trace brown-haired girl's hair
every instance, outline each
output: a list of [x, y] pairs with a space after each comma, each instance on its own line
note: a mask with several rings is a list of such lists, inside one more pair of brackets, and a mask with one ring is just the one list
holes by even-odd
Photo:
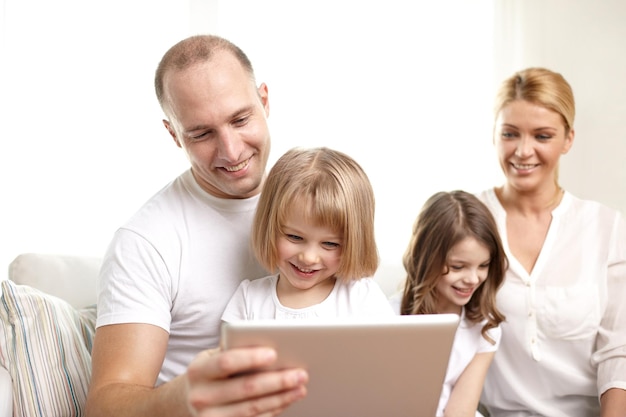
[[467, 237], [472, 237], [489, 249], [490, 261], [487, 279], [475, 291], [470, 300], [465, 306], [465, 316], [470, 322], [478, 323], [486, 319], [486, 323], [482, 329], [482, 336], [493, 343], [492, 339], [487, 335], [487, 331], [498, 326], [505, 319], [496, 306], [496, 294], [503, 281], [508, 263], [493, 215], [485, 205], [474, 195], [461, 190], [436, 193], [427, 200], [415, 222], [410, 242], [403, 258], [403, 262], [407, 275], [401, 307], [401, 315], [420, 314], [437, 314], [438, 293], [435, 288], [439, 279], [448, 271], [447, 258], [450, 251], [455, 245]]
[[324, 147], [308, 149], [295, 148], [286, 152], [271, 169], [265, 181], [253, 222], [252, 239], [252, 248], [260, 263], [270, 271], [275, 271], [278, 263], [277, 241], [283, 232], [282, 228], [290, 212], [296, 206], [305, 210], [305, 216], [314, 223], [333, 229], [342, 235], [341, 260], [336, 277], [343, 280], [355, 279], [372, 276], [378, 267], [379, 260], [374, 233], [374, 195], [369, 179], [359, 164], [346, 154]]

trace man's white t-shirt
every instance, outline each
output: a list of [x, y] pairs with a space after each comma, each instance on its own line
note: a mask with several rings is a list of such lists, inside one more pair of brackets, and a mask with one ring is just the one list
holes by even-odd
[[218, 346], [220, 319], [226, 304], [243, 279], [263, 277], [268, 274], [257, 262], [250, 249], [249, 240], [253, 216], [259, 196], [246, 199], [219, 199], [205, 192], [196, 182], [189, 169], [156, 194], [122, 227], [116, 233], [105, 255], [98, 283], [98, 313], [97, 326], [125, 323], [144, 323], [160, 327], [169, 333], [167, 353], [156, 385], [167, 381], [184, 372], [191, 360], [202, 350]]

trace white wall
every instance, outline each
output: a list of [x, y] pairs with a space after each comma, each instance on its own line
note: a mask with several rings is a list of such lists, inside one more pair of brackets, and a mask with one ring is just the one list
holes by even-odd
[[161, 123], [161, 113], [154, 95], [152, 77], [160, 57], [170, 45], [189, 34], [190, 14], [188, 4], [177, 0], [158, 0], [90, 2], [79, 0], [2, 0], [0, 4], [0, 120], [2, 144], [0, 148], [0, 176], [2, 195], [0, 213], [0, 266], [4, 271], [9, 262], [20, 252], [74, 253], [99, 256], [103, 253], [114, 231], [146, 199], [187, 166], [186, 160], [173, 144]]
[[367, 170], [377, 195], [377, 234], [382, 260], [398, 267], [413, 221], [424, 200], [436, 190], [458, 188], [477, 190], [492, 185], [499, 172], [491, 149], [492, 1], [460, 0], [409, 2], [402, 0], [375, 1], [204, 0], [144, 0], [97, 3], [74, 0], [2, 0], [0, 125], [4, 136], [0, 163], [3, 197], [0, 240], [0, 265], [5, 265], [19, 253], [29, 251], [101, 255], [113, 232], [142, 202], [188, 165], [165, 131], [152, 86], [153, 72], [163, 52], [176, 41], [192, 33], [213, 31], [238, 43], [252, 58], [259, 80], [269, 84], [271, 107], [270, 123], [273, 137], [272, 162], [291, 146], [330, 146], [351, 153]]
[[73, 0], [0, 0], [0, 123], [3, 140], [0, 155], [0, 178], [3, 197], [0, 219], [0, 265], [7, 265], [18, 253], [30, 251], [101, 255], [114, 230], [152, 194], [188, 165], [182, 153], [175, 147], [160, 122], [162, 116], [153, 93], [152, 74], [163, 52], [177, 40], [197, 32], [216, 32], [238, 43], [253, 59], [259, 80], [269, 83], [273, 140], [272, 162], [291, 146], [330, 146], [349, 152], [366, 168], [377, 194], [377, 231], [382, 261], [398, 269], [414, 217], [427, 196], [441, 189], [464, 188], [474, 192], [502, 181], [491, 144], [491, 105], [495, 84], [519, 68], [539, 64], [562, 72], [572, 84], [578, 103], [575, 146], [562, 163], [561, 179], [566, 188], [583, 197], [596, 199], [626, 212], [625, 134], [621, 124], [626, 114], [626, 3], [621, 0], [501, 0], [389, 1], [191, 0], [111, 0], [103, 4]]
[[495, 80], [501, 80], [518, 69], [530, 66], [544, 66], [559, 72], [569, 81], [574, 91], [577, 107], [575, 126], [576, 137], [573, 148], [562, 160], [560, 176], [563, 187], [581, 197], [597, 200], [622, 211], [626, 215], [626, 130], [623, 125], [626, 120], [626, 23], [626, 2], [622, 0], [505, 0], [496, 2], [497, 44], [495, 51]]
[[345, 1], [323, 0], [311, 2], [236, 0], [219, 1], [218, 32], [249, 50], [259, 79], [269, 84], [274, 159], [293, 146], [329, 146], [345, 151], [363, 165], [371, 180], [377, 197], [376, 229], [380, 254], [386, 269], [393, 267], [394, 280], [402, 278], [401, 257], [408, 243], [413, 222], [425, 199], [436, 191], [460, 188], [478, 190], [492, 185], [500, 173], [491, 145], [492, 27], [493, 3], [485, 0], [407, 1]]

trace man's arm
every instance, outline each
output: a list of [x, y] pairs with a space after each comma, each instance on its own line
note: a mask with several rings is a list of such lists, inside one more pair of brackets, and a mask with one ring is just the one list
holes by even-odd
[[203, 351], [194, 360], [186, 373], [158, 387], [154, 387], [166, 351], [168, 336], [167, 332], [158, 327], [144, 324], [120, 324], [101, 327], [97, 329], [92, 356], [92, 377], [87, 402], [86, 415], [90, 417], [113, 416], [117, 417], [134, 416], [191, 416], [210, 410], [213, 415], [245, 416], [258, 415], [276, 415], [291, 403], [303, 397], [306, 392], [305, 385], [308, 379], [306, 372], [298, 369], [277, 372], [247, 373], [270, 364], [276, 360], [275, 351], [265, 348], [238, 349], [225, 352]]
[[112, 416], [169, 415], [189, 415], [184, 396], [185, 388], [184, 381], [179, 377], [155, 389], [154, 386], [161, 368], [165, 354], [169, 335], [165, 330], [156, 326], [145, 324], [117, 324], [97, 327], [92, 353], [92, 374], [85, 414], [90, 417]]

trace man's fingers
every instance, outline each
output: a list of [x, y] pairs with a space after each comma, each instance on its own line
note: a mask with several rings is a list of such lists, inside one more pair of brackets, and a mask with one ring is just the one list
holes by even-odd
[[206, 351], [196, 357], [188, 369], [187, 375], [189, 386], [188, 399], [191, 406], [200, 417], [204, 408], [219, 406], [221, 412], [211, 415], [230, 416], [245, 416], [276, 415], [288, 405], [306, 395], [305, 385], [308, 381], [308, 375], [304, 369], [292, 369], [277, 371], [260, 371], [274, 363], [276, 359], [275, 350], [267, 348], [249, 348], [247, 349], [234, 349], [222, 352]]
[[268, 367], [274, 363], [276, 359], [276, 351], [270, 348], [259, 347], [257, 348], [244, 348], [221, 351], [214, 349], [204, 351], [193, 360], [188, 369], [188, 376], [191, 381], [209, 379], [209, 380], [216, 379], [227, 378], [240, 373], [249, 372], [263, 368]]

